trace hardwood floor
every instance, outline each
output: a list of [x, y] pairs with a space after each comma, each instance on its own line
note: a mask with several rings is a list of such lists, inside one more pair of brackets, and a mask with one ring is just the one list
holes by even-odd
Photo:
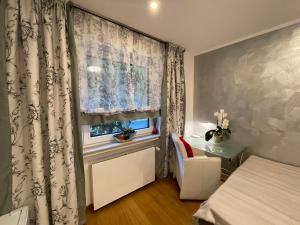
[[192, 215], [198, 210], [201, 201], [183, 201], [179, 200], [179, 189], [176, 182], [173, 180], [165, 180], [163, 181], [157, 181], [122, 198], [94, 212], [91, 207], [87, 207], [87, 225], [192, 225]]

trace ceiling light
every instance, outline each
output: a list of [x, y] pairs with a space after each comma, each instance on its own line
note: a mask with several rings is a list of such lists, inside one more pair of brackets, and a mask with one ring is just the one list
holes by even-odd
[[88, 66], [87, 69], [87, 71], [97, 73], [101, 72], [101, 68], [97, 66]]
[[150, 8], [153, 10], [157, 10], [158, 6], [158, 2], [156, 1], [151, 1], [150, 4]]

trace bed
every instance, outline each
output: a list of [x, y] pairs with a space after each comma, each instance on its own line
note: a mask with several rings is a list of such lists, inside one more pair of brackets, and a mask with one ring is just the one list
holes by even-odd
[[300, 168], [272, 161], [255, 156], [250, 156], [228, 179], [207, 201], [203, 203], [198, 211], [194, 214], [193, 219], [194, 224], [199, 225], [205, 224], [228, 225], [300, 225]]

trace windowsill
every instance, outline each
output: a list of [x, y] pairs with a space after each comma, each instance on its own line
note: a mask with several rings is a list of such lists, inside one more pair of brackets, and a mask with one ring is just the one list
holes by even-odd
[[147, 145], [155, 142], [159, 140], [160, 135], [159, 134], [155, 135], [150, 134], [152, 135], [140, 136], [135, 138], [131, 141], [130, 142], [120, 143], [116, 142], [110, 143], [86, 146], [83, 147], [83, 155], [84, 159], [88, 159], [97, 157], [104, 158], [111, 158], [130, 153], [130, 152], [134, 152], [134, 149], [138, 149], [142, 146], [148, 147], [150, 145]]

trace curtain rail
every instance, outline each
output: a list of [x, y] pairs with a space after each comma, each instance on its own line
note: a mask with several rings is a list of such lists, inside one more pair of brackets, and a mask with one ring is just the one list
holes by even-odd
[[118, 25], [126, 28], [132, 31], [145, 36], [149, 38], [153, 39], [164, 44], [167, 44], [167, 42], [165, 41], [148, 34], [138, 30], [134, 28], [122, 23], [107, 17], [95, 12], [85, 8], [71, 1], [70, 1], [66, 4], [69, 5], [71, 7], [79, 9], [87, 13], [89, 13], [100, 18], [108, 21]]

